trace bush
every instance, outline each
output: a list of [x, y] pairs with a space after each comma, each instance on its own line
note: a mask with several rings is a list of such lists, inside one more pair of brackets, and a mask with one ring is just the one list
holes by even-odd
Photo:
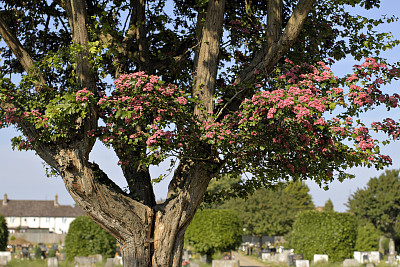
[[5, 251], [7, 246], [8, 240], [8, 229], [5, 218], [0, 214], [0, 251]]
[[49, 249], [48, 252], [47, 256], [50, 258], [52, 257], [56, 257], [56, 250], [54, 249]]
[[380, 231], [377, 230], [371, 222], [365, 221], [361, 221], [358, 225], [357, 232], [357, 236], [355, 248], [356, 251], [377, 251], [379, 248], [379, 240], [381, 235]]
[[226, 251], [235, 248], [240, 245], [242, 238], [242, 230], [240, 218], [236, 212], [232, 210], [218, 210], [210, 209], [208, 210], [198, 211], [194, 217], [185, 234], [185, 240], [188, 245], [192, 246], [194, 250], [202, 254], [205, 254], [209, 256], [218, 251]]
[[35, 257], [34, 255], [35, 259], [41, 259], [41, 255], [42, 251], [40, 246], [36, 246], [34, 251], [35, 255]]
[[116, 240], [108, 233], [88, 217], [86, 216], [82, 216], [76, 218], [70, 225], [69, 230], [66, 236], [65, 241], [65, 246], [66, 256], [68, 260], [73, 260], [75, 256], [87, 256], [97, 254], [101, 254], [106, 257], [114, 257], [116, 248]]
[[312, 260], [314, 254], [327, 254], [330, 261], [340, 261], [352, 257], [356, 240], [357, 232], [357, 224], [354, 216], [350, 214], [334, 212], [328, 212], [309, 211], [300, 213], [293, 225], [293, 229], [290, 236], [290, 242], [296, 253], [303, 254], [305, 259]]

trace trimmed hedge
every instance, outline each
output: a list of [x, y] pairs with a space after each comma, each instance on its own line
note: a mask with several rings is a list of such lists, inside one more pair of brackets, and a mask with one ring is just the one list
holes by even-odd
[[6, 221], [4, 217], [0, 214], [0, 251], [5, 251], [7, 246], [8, 240], [8, 229]]
[[312, 260], [314, 254], [326, 254], [329, 256], [329, 260], [334, 262], [343, 260], [347, 258], [351, 258], [354, 250], [357, 234], [357, 225], [355, 217], [351, 214], [334, 212], [328, 212], [309, 211], [300, 213], [294, 223], [292, 232], [290, 236], [290, 241], [295, 253], [303, 254], [305, 259]]
[[116, 249], [116, 241], [114, 237], [113, 237], [102, 228], [94, 222], [87, 216], [80, 216], [75, 219], [70, 225], [69, 230], [66, 236], [65, 240], [65, 244], [66, 258], [69, 260], [73, 260], [75, 256], [87, 256], [97, 254], [101, 254], [106, 257], [114, 257]]
[[189, 225], [185, 234], [185, 240], [186, 244], [192, 246], [194, 250], [202, 254], [211, 255], [216, 252], [221, 251], [221, 252], [237, 248], [241, 244], [242, 238], [242, 228], [240, 219], [237, 213], [232, 210], [224, 210], [210, 209], [208, 210], [198, 211]]

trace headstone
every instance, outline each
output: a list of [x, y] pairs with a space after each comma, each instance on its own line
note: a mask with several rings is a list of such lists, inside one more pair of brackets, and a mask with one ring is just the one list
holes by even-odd
[[368, 261], [368, 252], [362, 251], [354, 251], [353, 256], [355, 260], [361, 264], [367, 263]]
[[389, 255], [388, 258], [388, 264], [391, 265], [395, 265], [396, 261], [396, 256], [394, 255]]
[[366, 267], [374, 267], [376, 266], [372, 263], [368, 263], [367, 262]]
[[393, 239], [390, 239], [389, 244], [389, 255], [393, 255], [397, 254], [395, 252], [395, 244]]
[[7, 257], [7, 261], [11, 261], [12, 260], [12, 256], [10, 251], [0, 251], [0, 256], [5, 256]]
[[343, 267], [355, 267], [360, 265], [360, 263], [355, 259], [345, 259], [343, 262]]
[[328, 262], [328, 255], [324, 254], [315, 254], [313, 258], [314, 263], [321, 262]]
[[104, 267], [110, 267], [121, 266], [123, 265], [120, 258], [116, 257], [117, 258], [107, 258]]
[[102, 255], [101, 254], [98, 254], [94, 255], [90, 255], [88, 256], [93, 264], [102, 263], [103, 261]]
[[296, 254], [292, 255], [289, 255], [288, 259], [289, 257], [289, 260], [288, 265], [290, 266], [294, 266], [296, 265], [296, 261], [299, 260], [303, 260], [303, 255], [301, 254]]
[[202, 255], [200, 256], [200, 260], [202, 263], [206, 263], [207, 261], [207, 255]]
[[58, 261], [56, 257], [52, 257], [48, 258], [48, 267], [58, 267]]
[[74, 261], [75, 267], [91, 267], [91, 259], [88, 257], [80, 256], [76, 256], [74, 259]]
[[212, 263], [212, 267], [240, 267], [239, 261], [237, 260], [213, 260]]
[[271, 254], [269, 253], [262, 253], [261, 255], [261, 259], [264, 261], [270, 261], [271, 257]]
[[199, 264], [197, 263], [192, 263], [191, 261], [190, 266], [191, 267], [199, 267]]
[[295, 261], [296, 267], [309, 267], [309, 260], [297, 260]]
[[374, 264], [378, 264], [381, 260], [381, 253], [378, 251], [370, 251], [372, 252], [368, 252], [368, 262]]
[[183, 257], [183, 261], [189, 261], [189, 254], [187, 250], [184, 250]]
[[276, 262], [286, 264], [284, 265], [288, 265], [289, 261], [290, 250], [286, 250], [281, 253], [279, 253], [275, 254], [275, 258]]
[[7, 261], [7, 256], [0, 256], [0, 266], [2, 267], [7, 265], [8, 259]]

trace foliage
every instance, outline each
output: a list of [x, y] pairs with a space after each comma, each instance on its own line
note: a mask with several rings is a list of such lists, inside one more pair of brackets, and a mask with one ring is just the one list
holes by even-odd
[[314, 254], [327, 254], [330, 261], [340, 261], [351, 257], [353, 252], [356, 241], [357, 230], [357, 226], [355, 218], [353, 215], [344, 213], [332, 212], [307, 211], [299, 214], [293, 225], [293, 230], [290, 236], [290, 243], [296, 252], [304, 255], [305, 259], [312, 260]]
[[356, 191], [350, 196], [346, 205], [351, 213], [352, 213], [359, 219], [366, 220], [372, 223], [377, 229], [393, 238], [398, 242], [399, 238], [399, 231], [400, 229], [398, 224], [400, 211], [400, 187], [399, 170], [387, 170], [378, 177], [371, 178], [365, 187]]
[[40, 246], [36, 246], [34, 250], [34, 255], [35, 259], [41, 259], [42, 251], [42, 250]]
[[5, 251], [7, 247], [8, 239], [8, 234], [9, 236], [7, 224], [5, 218], [0, 213], [0, 251]]
[[232, 199], [224, 203], [220, 208], [229, 208], [235, 210], [239, 215], [242, 221], [243, 227], [246, 229], [245, 234], [258, 235], [284, 235], [290, 231], [293, 223], [298, 212], [313, 209], [314, 207], [308, 186], [303, 182], [289, 182], [286, 187], [271, 189], [258, 189], [253, 195], [249, 195], [246, 199]]
[[114, 257], [115, 253], [116, 246], [116, 242], [114, 238], [108, 233], [98, 225], [92, 221], [89, 217], [85, 216], [80, 216], [75, 219], [70, 225], [69, 230], [66, 236], [65, 242], [65, 246], [66, 256], [68, 260], [73, 260], [75, 256], [85, 256], [97, 254], [101, 254], [107, 257]]
[[237, 213], [231, 210], [224, 209], [219, 210], [209, 209], [198, 211], [189, 226], [185, 235], [185, 242], [192, 247], [196, 251], [202, 254], [212, 255], [213, 253], [221, 251], [222, 252], [237, 248], [241, 244], [242, 238], [242, 228], [240, 220]]
[[47, 256], [50, 258], [51, 257], [55, 257], [56, 255], [56, 250], [54, 249], [49, 249], [48, 252]]
[[331, 199], [328, 199], [325, 203], [324, 208], [323, 206], [323, 211], [332, 212], [334, 211], [334, 207], [332, 202]]
[[358, 222], [357, 233], [357, 237], [354, 250], [359, 251], [377, 251], [379, 248], [379, 240], [381, 236], [381, 232], [377, 230], [371, 222], [367, 221], [360, 221]]

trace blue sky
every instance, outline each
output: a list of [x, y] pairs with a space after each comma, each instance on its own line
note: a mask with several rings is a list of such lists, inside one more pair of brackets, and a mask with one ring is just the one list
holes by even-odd
[[[45, 172], [41, 159], [32, 151], [24, 152], [15, 151], [11, 150], [10, 139], [17, 134], [13, 129], [0, 129], [0, 198], [7, 192], [9, 199], [27, 199], [50, 200], [54, 199], [55, 194], [58, 194], [60, 204], [73, 204], [74, 202], [67, 192], [61, 179], [57, 177], [47, 178]], [[336, 211], [346, 211], [345, 204], [350, 194], [359, 188], [363, 188], [371, 177], [379, 176], [383, 171], [376, 171], [375, 169], [361, 168], [354, 168], [349, 171], [357, 176], [355, 179], [345, 181], [341, 183], [336, 181], [330, 184], [330, 189], [326, 191], [320, 188], [313, 181], [307, 181], [314, 203], [318, 206], [322, 206], [330, 198], [333, 202]], [[114, 181], [122, 187], [126, 186], [121, 171], [117, 165], [117, 160], [112, 151], [105, 148], [102, 144], [96, 143], [95, 147], [90, 156]], [[355, 10], [355, 12], [365, 15], [376, 17], [382, 15], [395, 15], [400, 16], [400, 1], [396, 0], [383, 0], [380, 8], [368, 11]], [[384, 154], [389, 154], [393, 160], [393, 168], [400, 169], [400, 142], [396, 142], [380, 148]], [[387, 117], [391, 117], [396, 120], [400, 119], [400, 114], [399, 110], [387, 114], [386, 110], [378, 110], [363, 117], [368, 121], [380, 120]], [[343, 60], [335, 64], [332, 68], [335, 74], [339, 76], [350, 72], [353, 65], [359, 63], [352, 60]], [[400, 61], [400, 47], [384, 52], [383, 56], [387, 58], [392, 62]], [[400, 22], [396, 22], [382, 28], [384, 30], [392, 32], [396, 39], [400, 39]], [[167, 190], [167, 181], [163, 181], [155, 186], [157, 199], [165, 197]], [[398, 82], [388, 87], [391, 92], [399, 91], [400, 83]], [[159, 172], [154, 168], [150, 171], [155, 175]], [[161, 165], [160, 169], [166, 167]]]

